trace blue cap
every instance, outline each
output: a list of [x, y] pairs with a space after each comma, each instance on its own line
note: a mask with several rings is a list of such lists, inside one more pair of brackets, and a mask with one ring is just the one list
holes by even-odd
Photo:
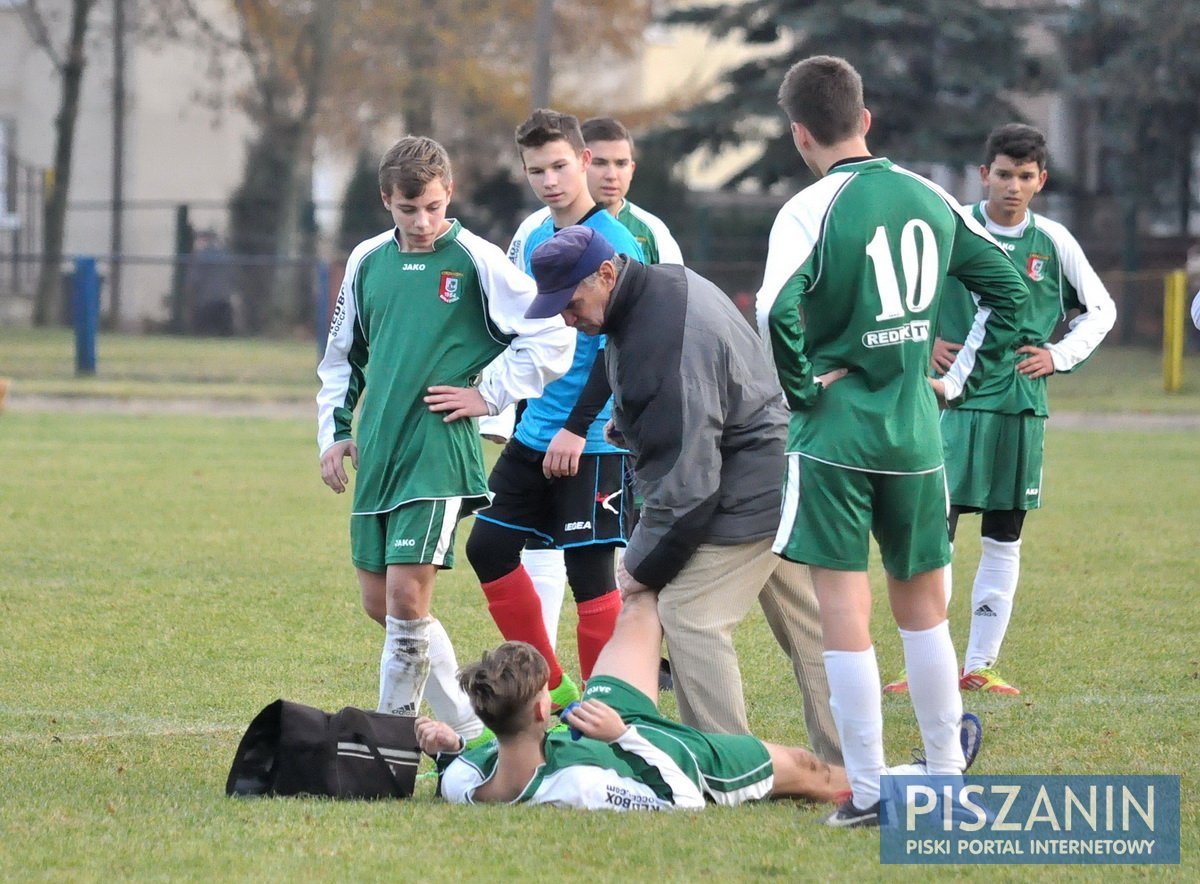
[[561, 230], [535, 248], [531, 256], [531, 270], [537, 284], [538, 294], [525, 314], [525, 318], [538, 319], [556, 316], [567, 306], [580, 282], [595, 273], [603, 262], [614, 258], [615, 250], [605, 237], [589, 226], [575, 225]]

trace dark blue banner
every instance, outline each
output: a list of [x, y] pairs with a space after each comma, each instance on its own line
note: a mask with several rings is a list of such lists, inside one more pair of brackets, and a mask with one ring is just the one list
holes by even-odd
[[1178, 864], [1180, 860], [1180, 776], [1019, 776], [885, 776], [881, 778], [880, 862], [888, 864]]

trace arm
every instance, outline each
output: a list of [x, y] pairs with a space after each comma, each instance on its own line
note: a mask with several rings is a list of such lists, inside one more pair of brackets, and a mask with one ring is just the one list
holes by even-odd
[[967, 210], [957, 207], [955, 213], [958, 225], [947, 272], [963, 283], [974, 296], [978, 305], [974, 323], [962, 348], [944, 379], [943, 390], [946, 402], [954, 405], [974, 393], [990, 371], [1003, 364], [1007, 355], [1021, 345], [1034, 343], [1030, 332], [1023, 322], [1028, 292], [1021, 274], [991, 236], [972, 218]]
[[586, 445], [589, 428], [611, 396], [611, 390], [605, 366], [604, 353], [602, 348], [597, 354], [588, 378], [573, 409], [562, 428], [552, 438], [543, 461], [543, 473], [548, 478], [577, 475], [581, 456]]
[[486, 300], [489, 317], [502, 333], [515, 336], [505, 351], [484, 369], [478, 390], [490, 414], [497, 414], [506, 407], [522, 399], [539, 397], [547, 384], [565, 374], [571, 366], [577, 333], [566, 326], [560, 318], [540, 320], [525, 319], [524, 314], [536, 293], [536, 285], [532, 279], [507, 261], [497, 248], [473, 235], [465, 237], [460, 234], [460, 242], [465, 241], [476, 262]]
[[357, 469], [357, 449], [352, 440], [351, 429], [354, 411], [365, 384], [365, 370], [368, 354], [367, 342], [358, 320], [354, 285], [361, 257], [356, 249], [348, 263], [333, 315], [324, 355], [318, 367], [318, 375], [323, 384], [317, 397], [318, 415], [318, 442], [323, 481], [336, 492], [342, 493], [348, 480], [343, 465], [344, 456], [349, 455]]
[[1078, 366], [1092, 354], [1115, 324], [1116, 318], [1115, 304], [1103, 283], [1090, 264], [1075, 238], [1060, 225], [1043, 225], [1043, 229], [1050, 233], [1057, 247], [1064, 277], [1073, 288], [1081, 311], [1069, 324], [1069, 331], [1059, 342], [1045, 345], [1053, 362], [1053, 370], [1057, 372], [1069, 372]]

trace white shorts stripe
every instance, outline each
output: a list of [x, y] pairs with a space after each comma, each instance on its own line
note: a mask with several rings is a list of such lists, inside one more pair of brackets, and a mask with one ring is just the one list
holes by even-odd
[[774, 553], [781, 554], [789, 541], [796, 517], [799, 503], [799, 477], [800, 463], [798, 454], [792, 453], [786, 455], [787, 464], [780, 523], [772, 549]]
[[432, 564], [440, 566], [445, 563], [446, 558], [451, 551], [454, 531], [457, 524], [462, 502], [462, 497], [444, 499], [444, 508], [436, 545], [433, 552]]

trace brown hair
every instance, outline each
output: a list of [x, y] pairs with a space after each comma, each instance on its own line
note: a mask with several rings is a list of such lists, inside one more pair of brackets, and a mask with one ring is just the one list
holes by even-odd
[[515, 141], [519, 150], [526, 148], [536, 148], [555, 141], [567, 141], [578, 155], [587, 147], [576, 116], [559, 112], [549, 109], [539, 108], [523, 123], [515, 131]]
[[423, 136], [406, 136], [390, 148], [384, 155], [380, 163], [378, 175], [381, 192], [389, 196], [397, 189], [403, 197], [410, 199], [418, 197], [430, 182], [439, 179], [448, 187], [452, 182], [451, 163], [446, 151], [436, 140]]
[[585, 142], [589, 144], [596, 141], [627, 141], [632, 152], [634, 145], [633, 139], [625, 126], [619, 121], [611, 117], [592, 117], [581, 124], [581, 132]]
[[510, 641], [502, 644], [492, 651], [484, 652], [480, 661], [466, 665], [459, 671], [458, 680], [480, 720], [500, 737], [518, 733], [526, 726], [529, 706], [547, 682], [550, 668], [543, 656], [530, 644], [519, 641]]
[[1017, 123], [1009, 123], [996, 128], [989, 134], [985, 148], [985, 165], [989, 167], [998, 155], [1006, 155], [1019, 162], [1036, 162], [1040, 171], [1045, 169], [1047, 158], [1046, 140], [1044, 134], [1034, 127]]
[[798, 62], [789, 69], [779, 90], [778, 101], [791, 122], [798, 123], [807, 128], [820, 145], [828, 147], [862, 133], [864, 103], [862, 80], [857, 71], [843, 58], [831, 56], [814, 56]]

